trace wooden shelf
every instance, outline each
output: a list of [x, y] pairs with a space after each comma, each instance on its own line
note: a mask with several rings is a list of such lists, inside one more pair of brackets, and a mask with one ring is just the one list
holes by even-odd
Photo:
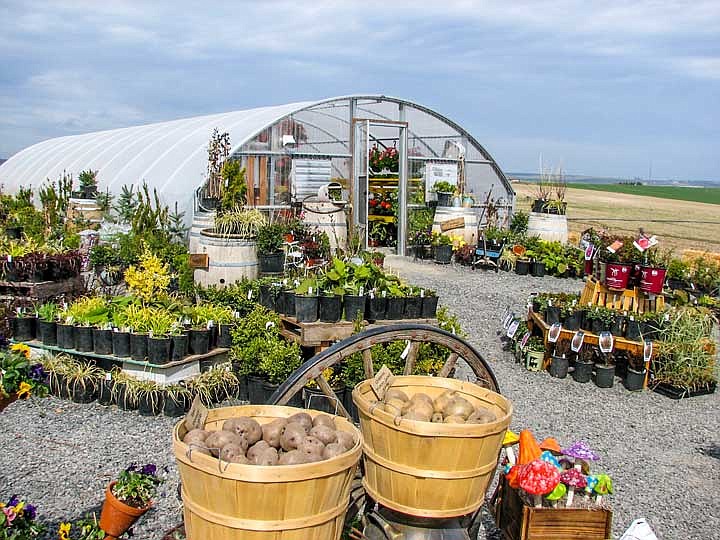
[[377, 215], [369, 214], [368, 217], [368, 221], [375, 222], [391, 223], [395, 223], [397, 219], [396, 216], [381, 215]]
[[664, 297], [662, 294], [658, 295], [652, 295], [645, 292], [636, 287], [632, 289], [620, 290], [614, 290], [608, 288], [593, 277], [589, 275], [580, 299], [580, 306], [586, 306], [589, 304], [611, 308], [616, 310], [637, 313], [660, 311], [664, 308]]

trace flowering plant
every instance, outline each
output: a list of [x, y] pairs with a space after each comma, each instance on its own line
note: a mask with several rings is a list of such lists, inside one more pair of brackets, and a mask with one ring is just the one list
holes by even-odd
[[368, 202], [370, 209], [370, 214], [375, 215], [396, 215], [398, 203], [397, 192], [390, 192], [384, 197], [380, 194], [372, 194], [372, 196]]
[[370, 149], [368, 157], [369, 166], [373, 171], [378, 172], [387, 169], [393, 172], [397, 171], [399, 167], [399, 154], [395, 146], [387, 148], [381, 151], [376, 144]]
[[30, 348], [21, 342], [11, 346], [8, 352], [0, 352], [0, 398], [11, 398], [28, 399], [32, 394], [41, 397], [47, 395], [48, 389], [46, 384], [47, 376], [40, 363], [30, 363]]
[[100, 528], [98, 521], [94, 513], [92, 516], [87, 515], [83, 518], [72, 523], [69, 522], [61, 523], [58, 528], [58, 540], [102, 540], [106, 537], [106, 533]]
[[452, 245], [453, 242], [450, 236], [441, 233], [435, 232], [431, 232], [431, 244], [434, 246], [448, 245]]
[[39, 537], [44, 531], [44, 526], [35, 522], [36, 514], [36, 509], [33, 505], [19, 499], [17, 495], [13, 495], [7, 503], [0, 503], [0, 540], [22, 540]]
[[126, 504], [138, 508], [143, 508], [147, 506], [156, 495], [158, 486], [165, 480], [158, 476], [156, 464], [148, 464], [139, 466], [134, 463], [119, 474], [118, 479], [112, 489], [112, 493], [117, 499]]

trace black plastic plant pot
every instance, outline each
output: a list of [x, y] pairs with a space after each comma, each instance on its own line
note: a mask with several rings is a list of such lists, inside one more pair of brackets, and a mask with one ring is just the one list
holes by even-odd
[[279, 291], [275, 297], [275, 311], [280, 314], [286, 314], [287, 309], [285, 304], [286, 298], [283, 292], [285, 291]]
[[105, 379], [100, 382], [99, 390], [98, 395], [98, 402], [100, 405], [107, 406], [111, 405], [112, 401], [112, 395], [114, 382], [111, 378], [110, 380]]
[[93, 352], [93, 328], [88, 326], [74, 326], [74, 349], [80, 352]]
[[572, 372], [572, 376], [575, 382], [582, 383], [586, 383], [591, 381], [594, 364], [593, 362], [581, 362], [577, 361], [575, 365], [574, 371]]
[[273, 254], [263, 254], [259, 255], [259, 271], [262, 273], [268, 273], [275, 274], [283, 272], [284, 260], [284, 252], [281, 251]]
[[599, 335], [604, 329], [604, 324], [602, 320], [598, 319], [593, 319], [591, 325], [591, 332]]
[[73, 325], [66, 324], [62, 324], [58, 323], [56, 327], [57, 331], [57, 346], [60, 348], [69, 350], [74, 348], [74, 329]]
[[10, 239], [14, 239], [18, 240], [21, 239], [23, 231], [23, 227], [19, 226], [15, 227], [5, 227], [5, 235]]
[[137, 410], [137, 396], [130, 394], [127, 390], [127, 385], [121, 384], [118, 392], [117, 393], [117, 405], [120, 409], [125, 410]]
[[555, 324], [560, 322], [560, 313], [561, 311], [559, 307], [555, 306], [547, 306], [545, 313], [545, 322], [549, 325]]
[[184, 396], [177, 396], [177, 398], [171, 397], [165, 392], [163, 400], [163, 415], [170, 417], [179, 417], [185, 414], [189, 406], [189, 400]]
[[96, 354], [105, 355], [110, 355], [113, 353], [112, 338], [112, 331], [108, 330], [93, 328], [93, 349]]
[[344, 299], [345, 321], [355, 321], [358, 317], [364, 320], [365, 312], [365, 307], [366, 297], [357, 295], [345, 295]]
[[147, 353], [148, 361], [153, 364], [162, 365], [170, 362], [172, 339], [169, 337], [149, 337], [147, 343]]
[[318, 320], [318, 296], [299, 295], [295, 295], [295, 316], [298, 322], [314, 322]]
[[374, 297], [367, 296], [365, 315], [367, 319], [372, 321], [379, 320], [383, 320], [386, 318], [387, 298], [380, 296], [372, 296]]
[[543, 277], [545, 274], [545, 264], [542, 262], [534, 261], [531, 265], [531, 272], [532, 276], [537, 277]]
[[406, 319], [416, 319], [420, 318], [422, 307], [422, 298], [419, 296], [410, 296], [405, 298], [404, 317]]
[[293, 317], [295, 316], [295, 295], [294, 291], [290, 290], [284, 290], [281, 294], [284, 311], [283, 313], [288, 316]]
[[16, 341], [32, 341], [35, 337], [36, 317], [17, 317], [13, 319], [13, 336]]
[[641, 327], [642, 335], [644, 340], [655, 340], [659, 332], [657, 327], [655, 323], [649, 322], [642, 322]]
[[71, 400], [76, 403], [87, 404], [96, 400], [98, 392], [98, 387], [94, 381], [88, 381], [84, 383], [77, 381], [71, 384]]
[[438, 206], [447, 207], [451, 206], [452, 197], [452, 193], [437, 192], [437, 204]]
[[436, 263], [441, 264], [450, 264], [452, 257], [452, 245], [439, 245], [435, 247], [435, 254], [434, 259]]
[[187, 332], [182, 334], [172, 336], [171, 359], [173, 362], [181, 360], [187, 356], [188, 352], [188, 346], [189, 338]]
[[515, 265], [515, 273], [518, 275], [527, 275], [530, 273], [530, 269], [531, 263], [527, 260], [518, 260]]
[[608, 365], [597, 365], [596, 368], [595, 383], [597, 387], [602, 388], [610, 388], [613, 386], [615, 373], [615, 365], [606, 366]]
[[143, 333], [130, 333], [130, 357], [136, 361], [145, 361], [148, 353], [148, 335]]
[[563, 326], [564, 329], [572, 331], [576, 331], [580, 329], [583, 316], [583, 312], [579, 310], [574, 312], [570, 315], [566, 317]]
[[128, 332], [112, 331], [112, 354], [118, 357], [122, 357], [122, 358], [130, 356], [130, 335]]
[[237, 398], [242, 401], [249, 401], [248, 385], [247, 376], [241, 375], [236, 374], [238, 379], [238, 383]]
[[163, 413], [164, 407], [164, 393], [160, 391], [153, 392], [149, 392], [143, 393], [138, 396], [138, 411], [141, 416], [157, 416]]
[[627, 320], [627, 323], [625, 331], [625, 335], [626, 339], [633, 341], [639, 341], [641, 333], [641, 325], [638, 321], [634, 320]]
[[569, 365], [569, 360], [565, 357], [552, 356], [550, 365], [548, 369], [549, 373], [552, 377], [557, 378], [563, 379], [567, 377]]
[[391, 297], [387, 299], [387, 303], [386, 318], [389, 320], [399, 320], [403, 318], [404, 313], [405, 301], [406, 299], [403, 297]]
[[57, 345], [57, 325], [55, 321], [50, 321], [38, 320], [38, 336], [43, 344], [53, 346]]
[[303, 387], [302, 392], [303, 408], [321, 411], [331, 414], [340, 414], [340, 405], [344, 406], [346, 388], [343, 384], [341, 387], [333, 387], [333, 390], [337, 396], [339, 403], [335, 400], [328, 397], [320, 390], [316, 388]]
[[260, 304], [268, 309], [275, 311], [277, 306], [276, 305], [276, 296], [272, 288], [268, 285], [260, 285]]
[[263, 386], [265, 379], [260, 376], [254, 375], [248, 375], [247, 379], [248, 399], [251, 404], [265, 404], [268, 396], [264, 393]]
[[624, 385], [627, 390], [632, 391], [638, 391], [643, 390], [646, 373], [644, 369], [641, 371], [637, 371], [631, 368], [628, 368], [626, 376], [624, 380]]
[[425, 296], [422, 301], [421, 313], [421, 317], [425, 319], [432, 319], [436, 318], [438, 302], [439, 298], [436, 296]]
[[319, 302], [319, 317], [322, 322], [338, 322], [342, 315], [342, 297], [337, 295], [324, 295], [319, 297], [318, 304]]
[[626, 317], [621, 315], [616, 315], [613, 324], [610, 329], [610, 332], [615, 336], [622, 336], [624, 333], [624, 329], [625, 325]]
[[[279, 387], [279, 385], [272, 383], [268, 381], [263, 381], [262, 386], [262, 391], [265, 398], [263, 403], [267, 403], [270, 398]], [[286, 406], [292, 407], [303, 408], [303, 401], [302, 392], [298, 392], [293, 396], [291, 397]]]
[[218, 328], [217, 347], [224, 348], [230, 348], [232, 344], [232, 340], [231, 331], [234, 325], [225, 324], [221, 324]]
[[191, 329], [189, 333], [189, 349], [191, 354], [198, 355], [206, 354], [209, 352], [210, 338], [210, 330], [206, 329]]

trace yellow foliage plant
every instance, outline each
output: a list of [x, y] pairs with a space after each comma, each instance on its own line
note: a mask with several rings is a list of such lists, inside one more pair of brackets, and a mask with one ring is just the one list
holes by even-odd
[[130, 291], [134, 295], [140, 298], [144, 302], [149, 302], [161, 294], [166, 292], [171, 279], [171, 275], [167, 264], [165, 264], [146, 247], [145, 247], [138, 266], [132, 265], [125, 271], [125, 280]]

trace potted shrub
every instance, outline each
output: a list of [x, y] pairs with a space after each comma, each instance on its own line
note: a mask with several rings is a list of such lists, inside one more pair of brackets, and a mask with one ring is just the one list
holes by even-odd
[[283, 236], [285, 229], [281, 224], [270, 224], [259, 227], [256, 238], [256, 250], [258, 257], [260, 273], [282, 273], [284, 268], [284, 251], [282, 250], [283, 242]]
[[103, 355], [111, 355], [113, 351], [112, 344], [112, 330], [110, 322], [106, 322], [92, 328], [93, 339], [93, 350], [96, 354]]
[[566, 378], [567, 374], [568, 374], [569, 362], [568, 354], [570, 353], [570, 340], [558, 339], [555, 345], [553, 354], [551, 358], [551, 363], [548, 369], [551, 376], [557, 378]]
[[645, 258], [644, 263], [639, 266], [639, 288], [643, 291], [649, 294], [662, 294], [663, 289], [666, 278], [667, 272], [665, 264], [655, 247], [651, 247], [644, 252]]
[[584, 344], [578, 352], [572, 376], [575, 382], [582, 383], [586, 383], [591, 380], [593, 371], [594, 363], [595, 350], [591, 345]]
[[586, 321], [590, 321], [590, 330], [595, 334], [599, 334], [604, 331], [610, 331], [615, 321], [615, 311], [601, 306], [594, 306], [586, 311], [585, 315]]
[[[262, 386], [266, 397], [265, 403], [280, 385], [285, 382], [289, 377], [302, 363], [302, 359], [299, 347], [297, 343], [287, 341], [280, 337], [268, 341], [259, 362], [259, 369], [266, 379]], [[299, 392], [288, 405], [302, 407], [302, 397]]]
[[543, 364], [545, 356], [545, 345], [543, 339], [533, 335], [528, 341], [526, 345], [525, 368], [530, 371], [539, 371], [543, 368]]
[[667, 267], [667, 281], [668, 287], [672, 290], [681, 290], [687, 288], [688, 284], [688, 279], [690, 275], [689, 265], [680, 258], [671, 258], [671, 259]]
[[627, 359], [628, 361], [627, 373], [623, 383], [626, 389], [630, 391], [643, 390], [646, 374], [644, 357], [628, 353]]
[[423, 296], [422, 303], [421, 314], [422, 318], [427, 319], [432, 319], [436, 318], [436, 314], [438, 305], [438, 301], [439, 299], [435, 291], [431, 289], [424, 289], [422, 292]]
[[87, 170], [81, 171], [78, 177], [79, 183], [79, 191], [77, 194], [78, 198], [87, 199], [95, 199], [97, 196], [97, 175], [99, 171], [94, 171], [89, 169]]
[[438, 181], [433, 185], [433, 190], [437, 195], [438, 202], [438, 206], [442, 206], [447, 207], [452, 205], [452, 197], [455, 191], [455, 186], [450, 183], [446, 181]]
[[626, 339], [633, 341], [638, 341], [641, 339], [642, 331], [642, 327], [641, 316], [637, 314], [632, 314], [626, 318], [626, 325], [624, 335]]
[[433, 232], [431, 243], [434, 249], [434, 259], [437, 264], [448, 264], [452, 261], [453, 246], [452, 239], [447, 235]]
[[118, 479], [107, 486], [100, 521], [100, 527], [109, 535], [117, 538], [124, 534], [150, 507], [157, 494], [157, 489], [163, 481], [157, 474], [157, 467], [153, 464], [148, 464], [141, 467], [133, 464], [119, 474]]
[[188, 355], [189, 345], [189, 334], [177, 321], [172, 326], [170, 330], [170, 336], [172, 344], [171, 347], [171, 362], [182, 360]]
[[387, 289], [387, 297], [386, 318], [389, 320], [399, 320], [403, 318], [405, 311], [405, 293], [402, 287], [398, 284], [394, 283], [389, 283]]
[[149, 331], [147, 345], [147, 358], [150, 363], [160, 365], [166, 364], [170, 361], [172, 342], [170, 335], [171, 330], [176, 323], [176, 317], [162, 309], [152, 309], [153, 316], [148, 322], [148, 327]]
[[183, 416], [189, 408], [191, 403], [190, 396], [190, 392], [184, 384], [171, 384], [164, 387], [163, 392], [163, 415], [170, 417], [176, 417]]
[[637, 260], [639, 255], [633, 244], [633, 239], [629, 237], [621, 238], [615, 237], [610, 239], [610, 243], [606, 245], [602, 252], [602, 260], [606, 263], [605, 274], [605, 284], [608, 288], [616, 290], [623, 290], [627, 288], [634, 264]]
[[56, 303], [52, 302], [47, 302], [37, 308], [38, 318], [37, 326], [38, 330], [38, 336], [43, 344], [53, 346], [57, 345], [57, 321], [60, 311]]
[[614, 354], [612, 352], [608, 353], [601, 353], [600, 355], [601, 363], [598, 363], [595, 367], [596, 372], [595, 379], [595, 384], [600, 388], [611, 388], [614, 382], [615, 370]]

